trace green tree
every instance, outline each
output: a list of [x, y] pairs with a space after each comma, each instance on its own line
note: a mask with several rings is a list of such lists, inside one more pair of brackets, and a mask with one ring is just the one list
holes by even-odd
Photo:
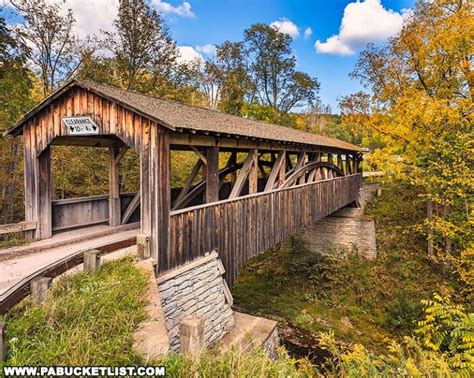
[[291, 47], [292, 37], [280, 32], [273, 27], [263, 24], [255, 24], [244, 31], [244, 40], [245, 52], [249, 60], [248, 65], [254, 86], [255, 92], [250, 94], [250, 103], [257, 97], [261, 103], [270, 106], [278, 112], [287, 113], [293, 108], [313, 103], [316, 99], [320, 85], [317, 79], [311, 77], [306, 73], [295, 70], [296, 64], [296, 58], [292, 52]]
[[152, 9], [149, 3], [144, 0], [120, 0], [118, 15], [114, 22], [115, 31], [111, 32], [104, 32], [105, 36], [104, 47], [113, 54], [115, 72], [113, 72], [121, 87], [128, 90], [137, 90], [148, 92], [164, 80], [170, 79], [176, 62], [177, 49], [161, 16], [156, 10]]

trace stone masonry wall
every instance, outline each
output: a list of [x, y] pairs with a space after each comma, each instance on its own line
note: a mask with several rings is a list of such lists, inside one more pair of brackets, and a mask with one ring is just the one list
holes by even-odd
[[170, 350], [176, 352], [180, 351], [180, 341], [179, 326], [182, 319], [188, 316], [204, 316], [205, 328], [205, 340], [207, 346], [223, 337], [234, 325], [233, 312], [231, 308], [232, 300], [226, 283], [222, 276], [224, 269], [217, 254], [214, 252], [209, 255], [195, 260], [172, 271], [157, 277], [158, 286], [165, 318], [165, 323], [170, 341]]

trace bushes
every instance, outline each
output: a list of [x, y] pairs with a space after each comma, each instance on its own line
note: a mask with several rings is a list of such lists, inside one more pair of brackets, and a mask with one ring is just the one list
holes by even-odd
[[321, 345], [331, 353], [332, 357], [327, 361], [325, 368], [328, 372], [350, 377], [373, 376], [472, 376], [474, 372], [474, 314], [465, 312], [464, 308], [459, 305], [453, 305], [449, 297], [442, 297], [435, 293], [432, 300], [423, 300], [424, 310], [424, 318], [419, 322], [414, 336], [405, 336], [399, 341], [390, 340], [387, 344], [387, 354], [374, 354], [360, 344], [356, 344], [350, 347], [344, 347], [337, 343], [332, 332], [321, 334]]

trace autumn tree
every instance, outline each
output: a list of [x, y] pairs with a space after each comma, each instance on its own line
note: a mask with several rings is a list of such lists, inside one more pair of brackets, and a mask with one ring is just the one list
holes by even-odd
[[[0, 17], [0, 133], [11, 127], [20, 116], [32, 106], [32, 101], [30, 97], [32, 84], [30, 72], [26, 66], [28, 48], [15, 39], [13, 33], [7, 27], [4, 19]], [[12, 222], [16, 220], [16, 202], [22, 202], [22, 180], [20, 167], [21, 163], [21, 147], [18, 140], [10, 138], [0, 138], [0, 145], [0, 214], [2, 223]]]
[[270, 106], [278, 112], [287, 113], [293, 108], [313, 103], [316, 99], [320, 84], [316, 79], [311, 77], [306, 73], [295, 70], [297, 60], [291, 49], [292, 38], [287, 34], [282, 33], [272, 26], [261, 24], [255, 24], [244, 31], [244, 40], [245, 52], [249, 60], [248, 64], [256, 95], [262, 104]]
[[164, 81], [168, 80], [173, 73], [177, 54], [176, 46], [169, 33], [168, 29], [159, 13], [151, 7], [149, 3], [144, 0], [120, 0], [118, 15], [114, 22], [114, 32], [104, 32], [105, 38], [103, 45], [113, 56], [114, 75], [122, 88], [129, 90], [139, 90], [147, 93]]
[[28, 60], [41, 82], [44, 96], [48, 95], [53, 91], [63, 82], [73, 76], [80, 64], [81, 58], [79, 42], [72, 30], [75, 20], [70, 9], [63, 15], [61, 3], [48, 3], [44, 0], [11, 0], [12, 4], [25, 21], [18, 29], [17, 39], [23, 44], [30, 47], [27, 51]]
[[474, 75], [472, 69], [474, 49], [474, 19], [472, 2], [464, 0], [439, 0], [430, 2], [419, 1], [411, 14], [406, 20], [400, 33], [382, 47], [370, 47], [362, 52], [352, 75], [362, 81], [368, 91], [344, 98], [341, 102], [342, 113], [346, 121], [367, 129], [383, 140], [384, 147], [378, 155], [385, 164], [392, 163], [391, 168], [421, 188], [428, 205], [427, 219], [425, 225], [428, 238], [429, 253], [433, 255], [437, 251], [448, 261], [459, 256], [472, 245], [472, 201], [474, 181], [472, 166]]

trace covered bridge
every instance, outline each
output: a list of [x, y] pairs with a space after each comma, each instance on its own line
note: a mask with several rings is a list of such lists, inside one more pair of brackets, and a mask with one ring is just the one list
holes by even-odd
[[[46, 239], [55, 234], [102, 223], [114, 227], [136, 221], [141, 233], [149, 236], [150, 248], [159, 272], [164, 272], [214, 250], [218, 252], [227, 270], [227, 279], [231, 285], [241, 266], [247, 259], [273, 246], [296, 232], [357, 199], [361, 181], [361, 149], [346, 142], [286, 127], [259, 122], [210, 110], [155, 98], [88, 81], [72, 80], [38, 105], [5, 134], [24, 137], [25, 217], [30, 239]], [[109, 195], [56, 200], [52, 197], [51, 145], [89, 146], [109, 149]], [[137, 153], [140, 161], [140, 190], [132, 195], [120, 193], [119, 162], [129, 148]], [[193, 151], [198, 157], [197, 163], [181, 188], [171, 188], [171, 164], [170, 153], [173, 149]]]

